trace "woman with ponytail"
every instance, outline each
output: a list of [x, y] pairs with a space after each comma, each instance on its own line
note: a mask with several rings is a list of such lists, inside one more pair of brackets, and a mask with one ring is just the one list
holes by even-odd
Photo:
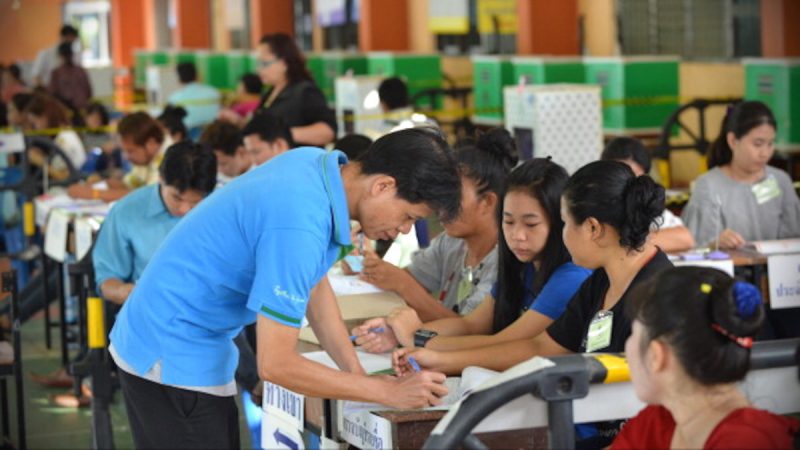
[[633, 322], [633, 331], [626, 344], [625, 350], [636, 395], [649, 405], [626, 424], [612, 445], [612, 449], [665, 448], [731, 448], [786, 449], [793, 448], [795, 436], [800, 430], [800, 421], [753, 408], [737, 385], [748, 373], [752, 342], [765, 316], [759, 289], [751, 284], [734, 280], [719, 270], [707, 268], [683, 267], [667, 270], [637, 287], [626, 308], [627, 315]]
[[756, 101], [745, 101], [734, 106], [725, 117], [722, 129], [709, 154], [709, 172], [696, 180], [690, 200], [683, 213], [683, 219], [698, 244], [716, 246], [723, 249], [736, 249], [751, 241], [800, 237], [800, 203], [788, 175], [781, 170], [767, 165], [773, 154], [777, 124], [772, 112], [764, 103]]
[[477, 307], [491, 288], [497, 273], [497, 241], [498, 225], [496, 217], [497, 206], [502, 196], [507, 174], [517, 164], [517, 155], [513, 140], [506, 130], [500, 128], [491, 130], [479, 138], [476, 143], [461, 145], [455, 150], [461, 173], [462, 189], [461, 212], [456, 220], [443, 224], [445, 232], [433, 240], [430, 246], [415, 255], [410, 265], [404, 270], [382, 260], [372, 252], [366, 252], [363, 269], [361, 275], [363, 279], [383, 289], [396, 292], [425, 321], [467, 314]]

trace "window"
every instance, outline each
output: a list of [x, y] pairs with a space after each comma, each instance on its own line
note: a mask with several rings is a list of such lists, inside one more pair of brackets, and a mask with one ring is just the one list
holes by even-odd
[[[489, 54], [514, 54], [516, 50], [516, 2], [512, 0], [451, 0], [443, 1], [429, 2], [430, 15], [434, 24], [432, 28], [436, 37], [436, 45], [438, 50], [446, 54], [468, 54], [472, 53]], [[437, 20], [443, 25], [437, 30]], [[452, 26], [454, 31], [445, 31]]]
[[358, 51], [358, 38], [359, 2], [356, 0], [328, 0], [325, 2], [317, 2], [317, 8], [320, 8], [322, 4], [326, 4], [330, 6], [326, 12], [317, 11], [317, 18], [323, 30], [325, 46], [326, 50], [345, 50]]
[[78, 29], [81, 43], [81, 64], [86, 67], [105, 66], [110, 65], [109, 15], [110, 5], [108, 1], [94, 1], [90, 2], [72, 1], [64, 5], [65, 23], [71, 24]]
[[686, 59], [731, 58], [760, 55], [760, 31], [759, 0], [617, 0], [617, 9], [622, 52], [627, 55], [646, 54], [678, 55]]
[[313, 34], [313, 19], [311, 13], [311, 0], [294, 0], [294, 18], [295, 39], [302, 50], [309, 51], [313, 49], [313, 42], [312, 38]]
[[[248, 49], [251, 47], [250, 42], [250, 37], [249, 18], [246, 13], [250, 11], [250, 0], [226, 0], [225, 6], [224, 25], [227, 31], [229, 40], [229, 45], [231, 49]], [[212, 23], [216, 25], [216, 21], [212, 20]]]

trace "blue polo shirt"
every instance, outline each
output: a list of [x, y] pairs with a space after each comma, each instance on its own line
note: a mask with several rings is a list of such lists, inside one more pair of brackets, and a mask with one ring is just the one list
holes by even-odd
[[111, 332], [111, 340], [116, 354], [141, 377], [157, 362], [161, 362], [161, 381], [168, 385], [197, 387], [225, 385], [232, 382], [238, 361], [238, 352], [232, 340], [246, 324], [254, 322], [258, 313], [285, 325], [299, 328], [307, 306], [310, 291], [338, 258], [342, 246], [350, 245], [349, 213], [340, 168], [347, 160], [342, 152], [303, 147], [289, 151], [239, 177], [207, 198], [176, 226], [153, 257], [121, 311]]
[[167, 235], [181, 218], [171, 215], [166, 208], [161, 197], [159, 183], [140, 188], [127, 195], [113, 206], [103, 224], [97, 237], [92, 255], [97, 287], [108, 279], [115, 278], [125, 282], [136, 282], [153, 255]]
[[[550, 277], [545, 283], [537, 296], [531, 288], [536, 270], [532, 262], [526, 265], [523, 277], [524, 292], [522, 306], [522, 313], [530, 309], [538, 312], [554, 320], [558, 319], [564, 312], [568, 303], [577, 292], [584, 281], [592, 274], [591, 270], [576, 265], [569, 261], [554, 270]], [[497, 300], [498, 288], [498, 282], [496, 282], [491, 291], [492, 297]]]

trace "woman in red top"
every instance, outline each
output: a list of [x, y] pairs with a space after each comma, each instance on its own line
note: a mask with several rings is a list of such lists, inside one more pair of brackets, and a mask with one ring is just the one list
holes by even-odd
[[764, 314], [759, 289], [750, 284], [736, 281], [716, 269], [684, 267], [665, 270], [639, 287], [628, 307], [628, 313], [633, 320], [633, 331], [626, 343], [625, 349], [637, 397], [650, 405], [626, 424], [612, 445], [613, 449], [642, 448], [655, 449], [678, 448], [752, 448], [765, 449], [792, 448], [795, 436], [800, 430], [799, 421], [754, 408], [736, 385], [748, 373], [752, 338], [760, 327]]

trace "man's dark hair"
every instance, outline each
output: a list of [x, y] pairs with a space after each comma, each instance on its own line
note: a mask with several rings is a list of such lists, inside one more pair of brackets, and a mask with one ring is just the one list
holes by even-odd
[[649, 174], [651, 167], [651, 157], [647, 149], [642, 142], [638, 139], [630, 137], [618, 137], [609, 142], [609, 143], [603, 151], [601, 157], [602, 160], [610, 160], [623, 161], [632, 160], [642, 168], [645, 174]]
[[397, 185], [397, 197], [414, 204], [424, 203], [438, 213], [443, 221], [449, 221], [459, 216], [461, 197], [461, 181], [457, 163], [451, 148], [438, 131], [427, 128], [411, 128], [390, 133], [380, 138], [360, 157], [361, 171], [364, 175], [381, 174], [393, 177]]
[[70, 25], [63, 25], [61, 28], [60, 32], [60, 36], [62, 39], [68, 37], [73, 37], [77, 38], [79, 34], [77, 29], [74, 27]]
[[213, 152], [208, 146], [187, 141], [183, 141], [168, 147], [159, 169], [163, 182], [167, 185], [173, 187], [182, 193], [188, 190], [195, 190], [206, 195], [210, 194], [216, 186], [217, 166], [216, 158]]
[[407, 85], [403, 80], [398, 77], [393, 77], [382, 80], [378, 88], [379, 100], [384, 103], [389, 110], [392, 110], [409, 106], [409, 97]]
[[253, 94], [260, 95], [263, 89], [263, 83], [259, 76], [253, 73], [245, 73], [240, 79], [244, 87], [245, 92], [249, 94]]
[[143, 146], [151, 138], [160, 144], [164, 142], [165, 137], [164, 132], [159, 123], [145, 112], [139, 111], [124, 116], [117, 125], [117, 134], [123, 138], [130, 138], [135, 145]]
[[364, 135], [358, 134], [349, 134], [335, 141], [334, 148], [345, 153], [349, 161], [355, 161], [370, 148], [368, 147], [373, 143], [372, 139]]
[[72, 44], [69, 42], [62, 42], [57, 49], [57, 53], [64, 61], [65, 65], [74, 65], [73, 59], [74, 53], [72, 48]]
[[237, 149], [243, 146], [243, 140], [238, 127], [228, 121], [222, 120], [217, 120], [206, 126], [200, 138], [200, 142], [209, 146], [212, 150], [221, 152], [229, 156], [235, 155]]
[[197, 80], [197, 70], [194, 63], [190, 62], [180, 62], [176, 68], [179, 80], [182, 84], [186, 84], [194, 82]]
[[281, 137], [286, 141], [290, 148], [294, 146], [290, 129], [284, 120], [280, 117], [272, 114], [264, 110], [259, 110], [253, 116], [241, 132], [242, 138], [256, 133], [264, 142], [274, 142]]

